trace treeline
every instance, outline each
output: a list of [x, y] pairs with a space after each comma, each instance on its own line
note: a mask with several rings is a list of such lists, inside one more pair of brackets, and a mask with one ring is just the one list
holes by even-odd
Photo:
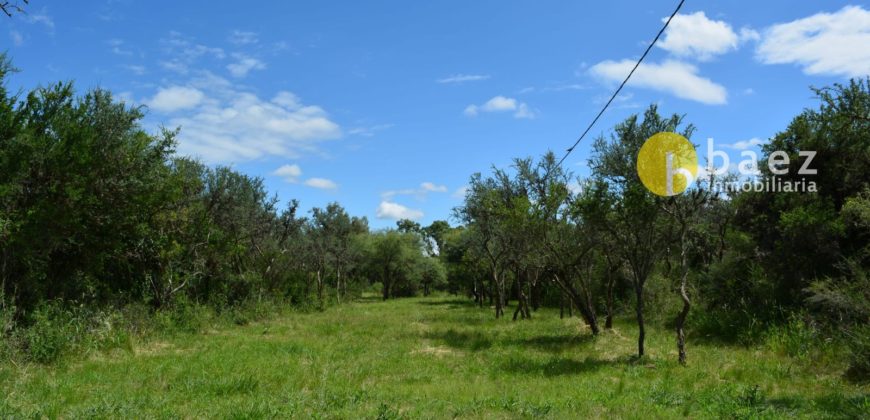
[[[148, 318], [165, 314], [177, 324], [186, 325], [204, 308], [217, 315], [234, 312], [255, 302], [315, 309], [356, 296], [370, 288], [386, 297], [410, 296], [445, 283], [445, 267], [428, 252], [420, 234], [394, 231], [371, 232], [365, 217], [352, 217], [337, 203], [300, 215], [297, 200], [280, 209], [277, 198], [267, 192], [261, 180], [224, 167], [211, 167], [174, 153], [176, 131], [146, 132], [140, 124], [144, 110], [115, 100], [108, 92], [97, 89], [78, 98], [69, 82], [43, 87], [24, 94], [13, 94], [0, 82], [0, 325], [3, 344], [41, 361], [55, 358], [67, 343], [119, 316], [104, 311], [136, 308], [136, 316]], [[0, 56], [0, 81], [4, 82], [14, 70], [6, 58]], [[94, 309], [88, 315], [76, 308]], [[72, 317], [80, 324], [69, 325]]]
[[[0, 85], [0, 315], [1, 355], [51, 362], [87, 336], [100, 337], [94, 347], [130, 345], [123, 332], [160, 328], [196, 330], [203, 316], [241, 322], [285, 308], [315, 310], [372, 292], [385, 299], [444, 291], [466, 295], [502, 316], [525, 320], [543, 305], [578, 314], [593, 335], [613, 327], [615, 316], [630, 316], [638, 322], [638, 355], [643, 355], [647, 321], [673, 327], [680, 362], [686, 362], [686, 341], [701, 335], [750, 345], [775, 329], [792, 352], [805, 354], [830, 338], [847, 345], [852, 375], [865, 378], [870, 370], [870, 285], [867, 275], [870, 235], [870, 81], [862, 80], [818, 90], [819, 107], [805, 110], [763, 148], [759, 180], [815, 181], [819, 192], [718, 191], [711, 188], [712, 179], [701, 179], [685, 193], [665, 199], [644, 188], [635, 169], [638, 152], [646, 139], [658, 132], [678, 132], [690, 138], [695, 129], [678, 115], [662, 116], [654, 105], [641, 115], [631, 116], [594, 142], [589, 178], [579, 179], [560, 165], [552, 152], [538, 159], [517, 159], [510, 167], [472, 176], [464, 203], [453, 211], [457, 227], [440, 220], [425, 226], [403, 219], [394, 230], [371, 231], [365, 218], [351, 216], [337, 203], [302, 214], [295, 199], [281, 209], [260, 180], [224, 167], [211, 167], [174, 153], [176, 130], [148, 133], [140, 124], [144, 110], [117, 101], [99, 89], [77, 97], [71, 84], [62, 83], [15, 95]], [[781, 151], [791, 159], [785, 173], [774, 175], [767, 165], [768, 156]], [[797, 173], [805, 158], [800, 151], [815, 151], [814, 176]], [[0, 83], [5, 82], [13, 70], [5, 56], [0, 61]]]
[[[790, 325], [790, 351], [804, 352], [832, 337], [850, 346], [851, 374], [866, 377], [870, 369], [870, 283], [868, 276], [870, 244], [870, 81], [857, 79], [847, 85], [815, 90], [820, 106], [805, 110], [763, 147], [757, 182], [816, 182], [818, 192], [775, 192], [744, 188], [724, 191], [713, 187], [720, 180], [742, 184], [751, 180], [701, 178], [686, 192], [672, 197], [658, 197], [644, 187], [635, 168], [639, 150], [646, 140], [658, 132], [677, 132], [690, 139], [695, 129], [679, 115], [662, 116], [655, 105], [615, 126], [611, 135], [598, 138], [593, 145], [588, 179], [577, 179], [560, 165], [552, 152], [538, 160], [516, 159], [510, 168], [494, 168], [490, 174], [472, 176], [464, 205], [454, 211], [464, 227], [454, 229], [443, 249], [451, 281], [480, 302], [491, 302], [497, 318], [504, 315], [508, 300], [516, 300], [513, 319], [530, 317], [535, 308], [548, 300], [575, 308], [593, 335], [611, 326], [614, 315], [624, 309], [633, 314], [638, 326], [637, 355], [644, 356], [645, 317], [652, 309], [674, 331], [680, 362], [686, 363], [686, 328], [727, 340], [751, 343], [776, 325]], [[808, 151], [816, 151], [812, 167], [817, 174], [800, 174]], [[790, 164], [774, 166], [775, 175], [767, 163], [773, 153], [780, 162], [787, 155]], [[651, 284], [656, 295], [648, 296]]]

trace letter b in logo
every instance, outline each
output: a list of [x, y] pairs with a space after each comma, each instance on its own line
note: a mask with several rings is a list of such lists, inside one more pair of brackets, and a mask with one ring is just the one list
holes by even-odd
[[643, 184], [652, 192], [661, 196], [672, 196], [681, 193], [686, 190], [696, 177], [698, 169], [696, 152], [691, 142], [679, 134], [670, 132], [660, 132], [649, 138], [640, 149], [637, 160], [637, 172]]

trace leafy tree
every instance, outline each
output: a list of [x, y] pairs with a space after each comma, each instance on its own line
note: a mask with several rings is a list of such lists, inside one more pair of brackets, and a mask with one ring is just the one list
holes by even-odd
[[[635, 292], [636, 316], [639, 330], [638, 341], [638, 356], [644, 356], [645, 325], [644, 320], [644, 287], [663, 251], [660, 242], [662, 236], [660, 199], [647, 190], [641, 182], [635, 168], [635, 163], [641, 147], [648, 138], [659, 132], [676, 132], [682, 124], [682, 117], [674, 115], [666, 119], [659, 114], [656, 106], [652, 105], [645, 112], [641, 121], [636, 114], [617, 125], [611, 138], [599, 137], [593, 145], [593, 156], [590, 163], [596, 182], [604, 188], [603, 196], [612, 194], [613, 199], [610, 213], [598, 220], [614, 239], [614, 250], [629, 268], [631, 282]], [[695, 127], [689, 125], [679, 133], [689, 139]]]

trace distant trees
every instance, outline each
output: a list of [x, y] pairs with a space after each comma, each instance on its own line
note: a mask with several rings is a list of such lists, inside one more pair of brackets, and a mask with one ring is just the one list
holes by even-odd
[[[313, 301], [323, 308], [332, 297], [339, 303], [361, 292], [371, 281], [383, 280], [385, 296], [407, 296], [446, 287], [446, 270], [436, 255], [438, 241], [451, 228], [443, 221], [426, 228], [414, 227], [414, 233], [386, 232], [370, 233], [367, 219], [351, 216], [337, 203], [312, 209], [307, 218], [299, 213], [299, 203], [291, 199], [281, 211], [276, 197], [267, 193], [262, 180], [221, 166], [211, 167], [174, 153], [176, 131], [166, 130], [150, 135], [139, 124], [143, 111], [115, 101], [108, 92], [96, 90], [76, 98], [72, 85], [62, 83], [34, 90], [23, 96], [12, 96], [0, 82], [0, 298], [25, 313], [47, 299], [97, 305], [144, 301], [156, 308], [172, 306], [180, 295], [221, 308], [267, 297], [303, 304]], [[0, 57], [0, 81], [4, 81], [12, 68], [6, 57]]]

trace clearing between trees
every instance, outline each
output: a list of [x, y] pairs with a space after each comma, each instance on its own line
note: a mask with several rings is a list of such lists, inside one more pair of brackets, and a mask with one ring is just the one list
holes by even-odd
[[691, 337], [689, 366], [678, 365], [673, 332], [658, 325], [649, 325], [646, 357], [636, 359], [636, 325], [630, 317], [617, 319], [613, 328], [593, 337], [579, 317], [560, 319], [558, 309], [542, 308], [529, 320], [494, 319], [490, 310], [480, 308], [464, 298], [442, 296], [381, 301], [375, 296], [365, 296], [361, 300], [310, 314], [290, 313], [244, 326], [218, 327], [199, 334], [175, 334], [83, 360], [72, 360], [55, 366], [28, 365], [0, 367], [0, 417], [212, 417], [237, 418], [300, 417], [333, 418], [439, 418], [696, 417], [764, 417], [857, 418], [870, 413], [870, 386], [850, 383], [828, 365], [819, 367], [820, 361], [786, 356], [765, 345], [747, 347]]

